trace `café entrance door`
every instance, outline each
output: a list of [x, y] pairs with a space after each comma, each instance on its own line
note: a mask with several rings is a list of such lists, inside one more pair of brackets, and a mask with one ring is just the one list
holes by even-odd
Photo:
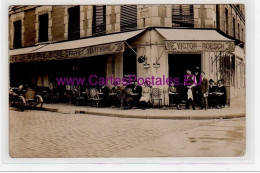
[[186, 74], [186, 69], [189, 68], [192, 72], [194, 75], [194, 71], [196, 67], [199, 67], [200, 71], [201, 69], [201, 54], [169, 54], [168, 58], [169, 72], [169, 77], [172, 78], [178, 78], [179, 84], [177, 87], [179, 91], [179, 93], [184, 100], [185, 96], [185, 93], [182, 93], [185, 91], [183, 86], [184, 80], [184, 78]]

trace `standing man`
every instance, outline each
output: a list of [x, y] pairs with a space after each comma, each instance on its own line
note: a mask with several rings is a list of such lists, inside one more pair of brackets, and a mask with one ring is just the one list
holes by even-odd
[[184, 82], [185, 87], [186, 85], [187, 100], [186, 105], [186, 109], [190, 109], [189, 108], [191, 102], [193, 110], [195, 110], [194, 95], [194, 91], [196, 84], [195, 86], [196, 80], [196, 76], [192, 74], [191, 75], [191, 71], [192, 70], [188, 69], [187, 68], [185, 77]]
[[202, 97], [201, 108], [202, 110], [204, 106], [205, 108], [206, 111], [208, 107], [208, 96], [209, 86], [208, 81], [205, 77], [205, 72], [202, 71], [201, 74], [201, 89]]
[[203, 96], [201, 92], [201, 72], [199, 67], [197, 65], [194, 70], [194, 74], [196, 77], [196, 85], [194, 89], [194, 100], [197, 106], [202, 107], [202, 100]]

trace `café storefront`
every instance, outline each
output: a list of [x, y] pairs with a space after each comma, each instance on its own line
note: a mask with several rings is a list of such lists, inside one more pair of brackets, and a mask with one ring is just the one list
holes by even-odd
[[[234, 40], [225, 37], [215, 30], [195, 29], [152, 28], [147, 29], [107, 35], [98, 37], [85, 38], [79, 40], [48, 44], [35, 46], [35, 47], [19, 49], [10, 51], [10, 86], [16, 86], [25, 82], [31, 82], [35, 84], [39, 87], [47, 88], [53, 90], [57, 89], [63, 93], [59, 93], [62, 95], [76, 86], [57, 86], [56, 77], [86, 77], [93, 73], [103, 77], [110, 77], [110, 76], [122, 78], [130, 74], [135, 74], [137, 78], [156, 77], [182, 77], [185, 73], [185, 66], [198, 67], [205, 72], [206, 78], [215, 80], [224, 79], [226, 80], [225, 86], [229, 89], [232, 82], [232, 61], [234, 49]], [[167, 93], [168, 85], [157, 85], [151, 87], [160, 89], [161, 93], [162, 104], [169, 105], [169, 99]], [[223, 73], [223, 69], [230, 70], [229, 75]], [[223, 65], [223, 59], [229, 64]], [[140, 57], [143, 57], [144, 61], [140, 62]], [[84, 90], [85, 86], [79, 89]]]
[[84, 91], [87, 86], [81, 85], [58, 85], [56, 78], [87, 77], [91, 75], [95, 75], [99, 77], [122, 77], [123, 73], [123, 56], [127, 57], [128, 54], [131, 53], [125, 45], [125, 41], [136, 36], [144, 30], [137, 30], [139, 31], [128, 32], [103, 36], [63, 42], [43, 45], [39, 45], [34, 47], [20, 49], [10, 50], [10, 85], [11, 87], [23, 84], [31, 84], [36, 85], [38, 89], [50, 92], [54, 91], [62, 98], [58, 101], [66, 101], [67, 93], [75, 88]]

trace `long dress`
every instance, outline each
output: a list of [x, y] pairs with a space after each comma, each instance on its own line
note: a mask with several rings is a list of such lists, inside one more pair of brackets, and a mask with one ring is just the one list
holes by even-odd
[[140, 102], [145, 101], [147, 104], [150, 100], [150, 95], [151, 91], [150, 87], [147, 87], [147, 86], [143, 89], [143, 93], [141, 99], [140, 97]]

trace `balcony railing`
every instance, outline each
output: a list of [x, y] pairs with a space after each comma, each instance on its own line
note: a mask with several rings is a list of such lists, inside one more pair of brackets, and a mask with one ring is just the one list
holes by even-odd
[[102, 35], [106, 34], [106, 24], [98, 24], [92, 27], [92, 35]]
[[173, 5], [172, 8], [172, 23], [173, 27], [193, 27], [194, 25], [194, 10], [192, 5]]
[[185, 27], [193, 27], [194, 25], [194, 18], [193, 14], [192, 16], [174, 16], [173, 14], [172, 18], [172, 22], [173, 26], [178, 27], [176, 26]]

